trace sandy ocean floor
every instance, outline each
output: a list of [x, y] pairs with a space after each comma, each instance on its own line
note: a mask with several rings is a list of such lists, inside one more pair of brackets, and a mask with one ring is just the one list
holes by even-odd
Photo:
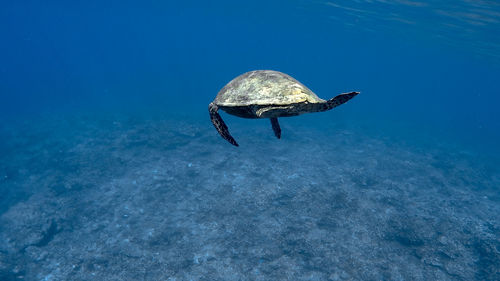
[[381, 134], [366, 134], [359, 128], [342, 125], [309, 128], [306, 122], [282, 121], [283, 139], [275, 139], [268, 122], [229, 119], [231, 132], [241, 146], [234, 148], [219, 137], [207, 119], [153, 118], [90, 115], [67, 118], [45, 118], [29, 123], [3, 124], [0, 129], [0, 280], [375, 280], [500, 280], [500, 175], [497, 161], [486, 161], [475, 153], [446, 143], [434, 142], [421, 145]]

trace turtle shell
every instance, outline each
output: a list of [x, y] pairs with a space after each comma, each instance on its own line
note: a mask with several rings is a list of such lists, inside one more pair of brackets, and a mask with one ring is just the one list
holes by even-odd
[[219, 91], [214, 101], [217, 105], [226, 107], [239, 106], [262, 105], [290, 105], [300, 103], [321, 103], [326, 102], [321, 99], [309, 89], [295, 79], [288, 75], [277, 71], [267, 70], [258, 70], [245, 73], [237, 77], [231, 81]]

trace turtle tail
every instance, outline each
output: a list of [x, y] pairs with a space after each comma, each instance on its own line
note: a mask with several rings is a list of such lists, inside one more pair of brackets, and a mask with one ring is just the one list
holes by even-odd
[[214, 126], [221, 136], [230, 143], [235, 146], [239, 146], [232, 136], [230, 134], [227, 126], [221, 117], [218, 113], [218, 106], [213, 103], [209, 103], [209, 108], [210, 118]]

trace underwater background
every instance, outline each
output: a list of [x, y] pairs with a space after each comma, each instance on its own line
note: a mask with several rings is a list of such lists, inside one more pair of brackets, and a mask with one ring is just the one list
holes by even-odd
[[[405, 0], [311, 1], [1, 1], [0, 6], [0, 280], [500, 280], [500, 2], [484, 0], [430, 1]], [[280, 119], [282, 139], [275, 138], [268, 120], [242, 119], [220, 112], [240, 146], [235, 148], [219, 136], [210, 121], [207, 108], [222, 87], [237, 75], [256, 69], [274, 69], [291, 75], [325, 100], [351, 90], [362, 94], [332, 111]]]

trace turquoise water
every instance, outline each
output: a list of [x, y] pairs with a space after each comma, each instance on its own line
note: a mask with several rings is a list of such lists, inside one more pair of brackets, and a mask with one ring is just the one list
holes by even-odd
[[[500, 280], [500, 132], [500, 5], [495, 1], [373, 1], [211, 1], [141, 1], [44, 1], [18, 1], [0, 4], [0, 280], [464, 280]], [[218, 135], [210, 122], [207, 107], [224, 85], [240, 74], [255, 69], [271, 69], [290, 74], [325, 100], [349, 91], [361, 91], [354, 99], [331, 111], [280, 119], [282, 137], [276, 140], [268, 120], [243, 119], [220, 112], [240, 147], [233, 147]]]

